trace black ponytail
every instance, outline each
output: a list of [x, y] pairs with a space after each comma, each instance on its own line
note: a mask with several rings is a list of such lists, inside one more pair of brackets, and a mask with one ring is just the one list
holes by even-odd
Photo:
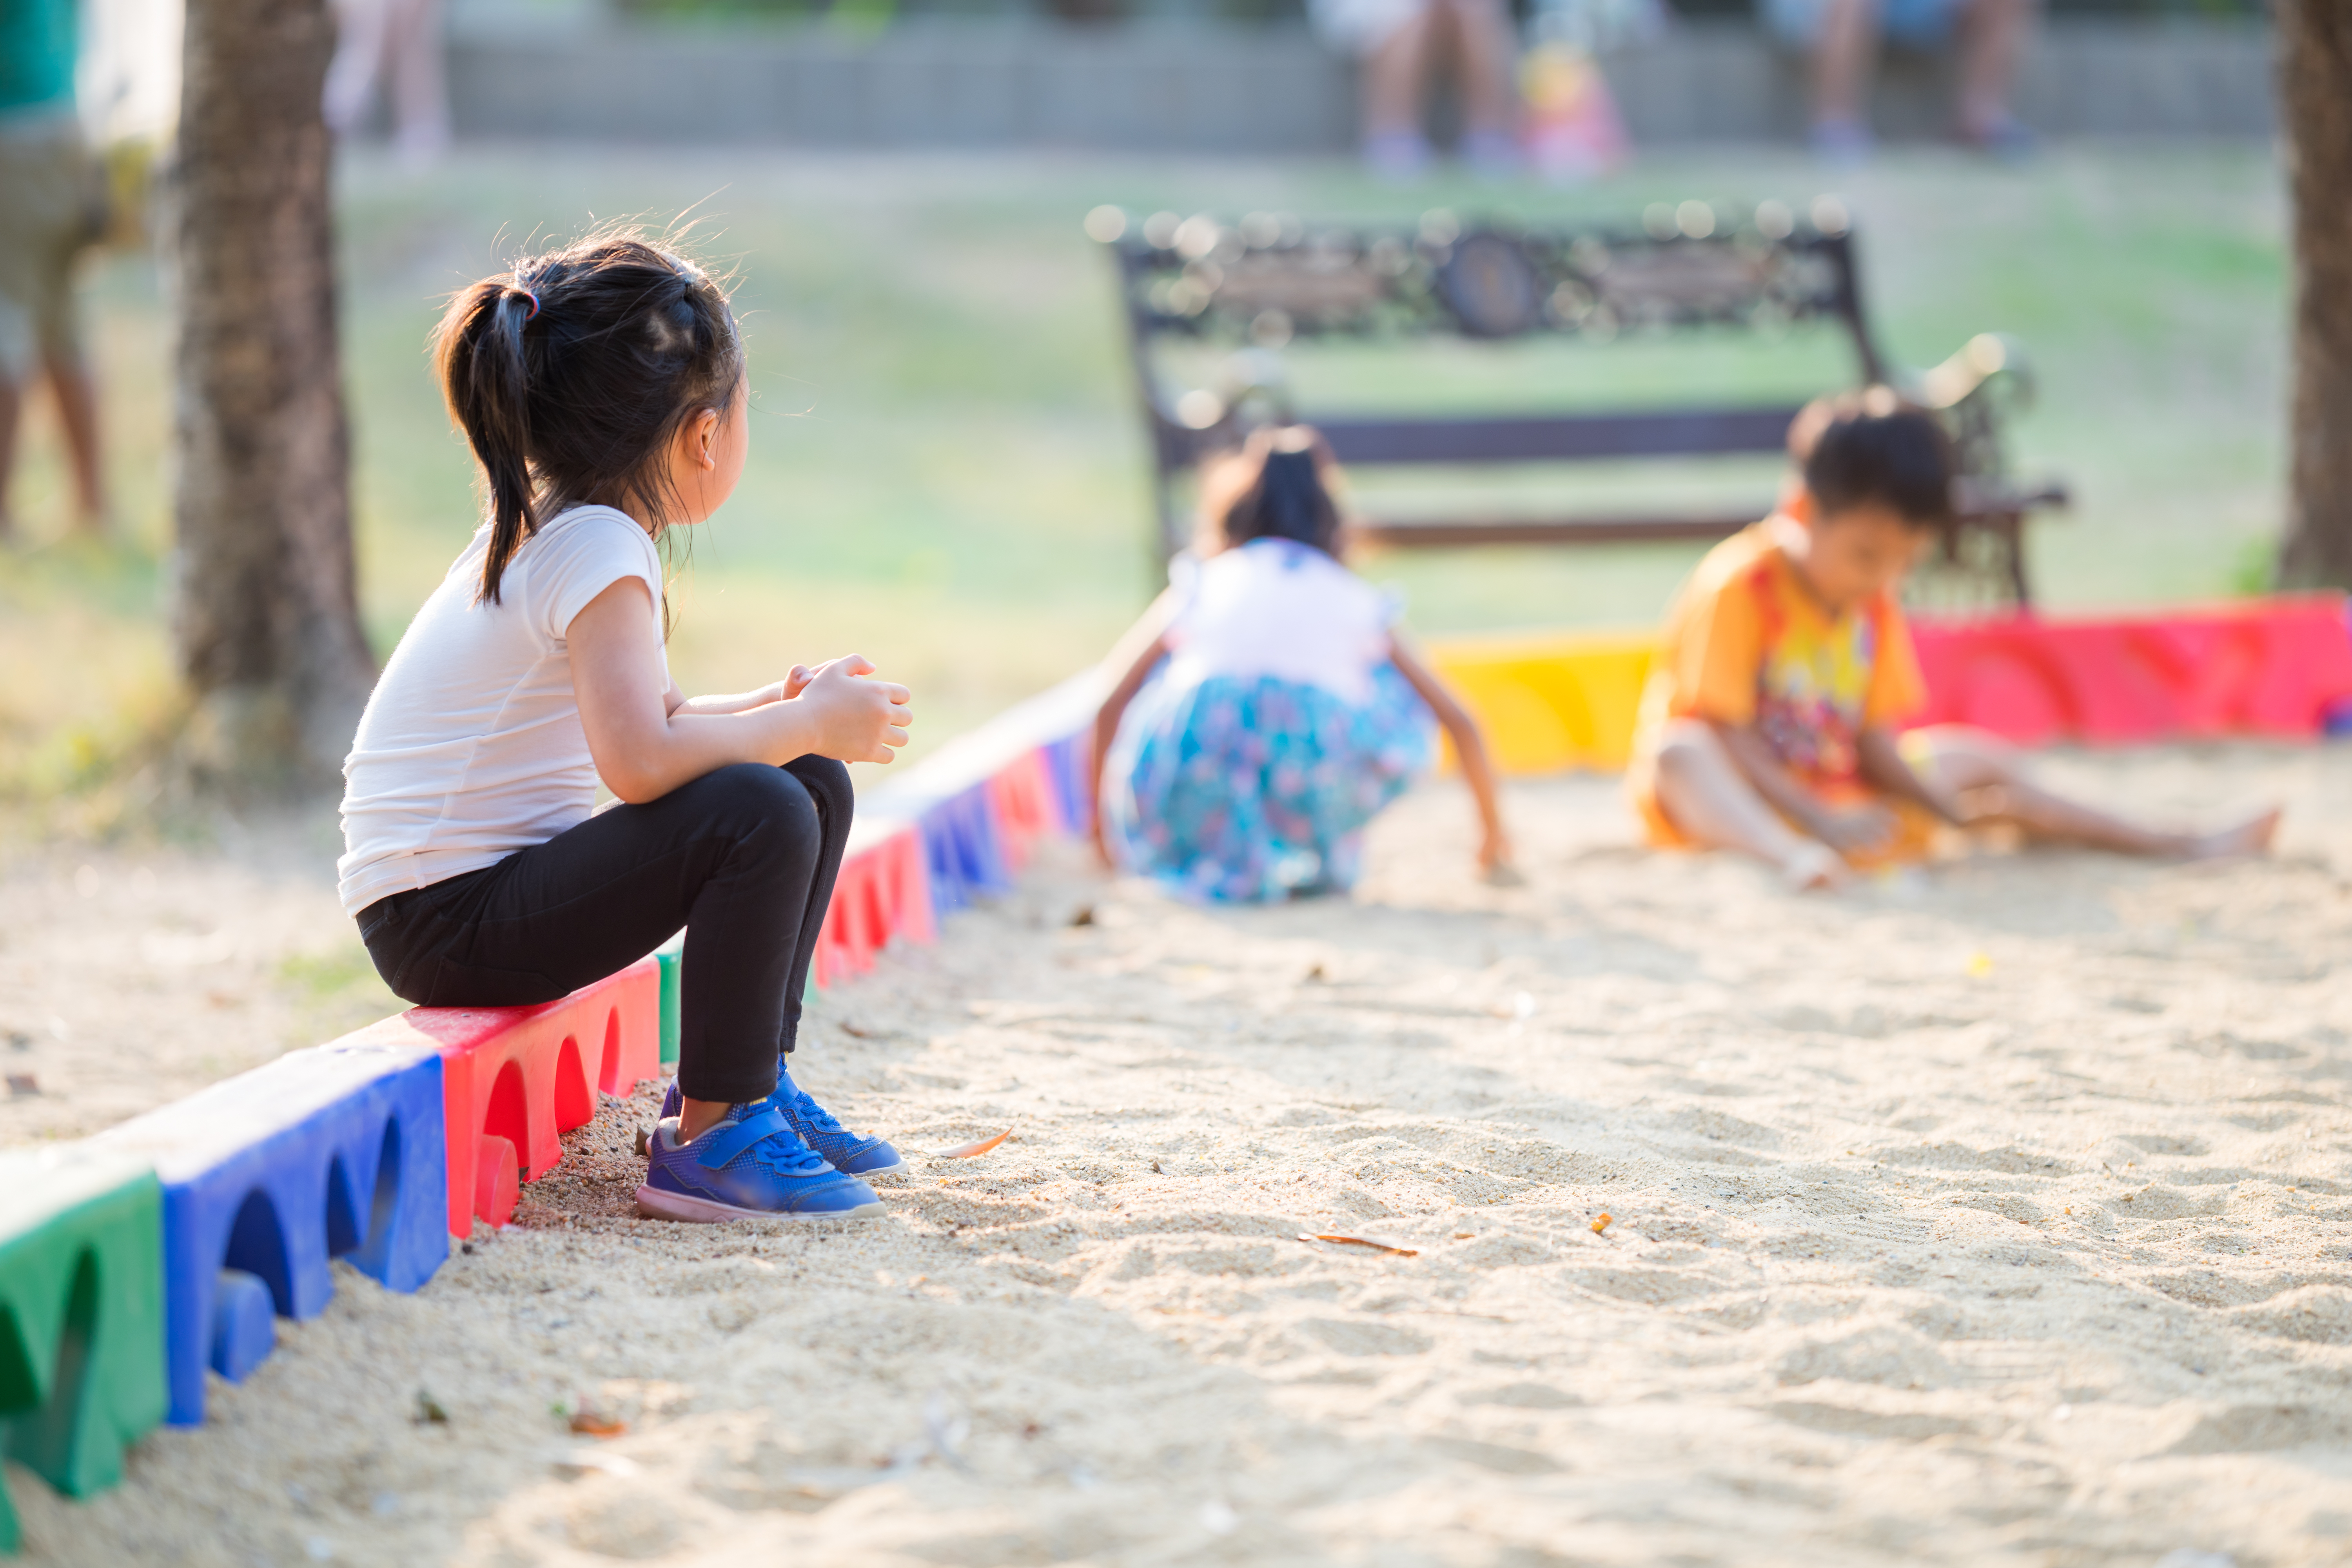
[[611, 230], [520, 263], [510, 275], [478, 281], [457, 294], [434, 335], [436, 362], [451, 416], [464, 432], [485, 476], [491, 528], [478, 598], [497, 604], [504, 569], [545, 518], [581, 504], [636, 505], [662, 531], [674, 513], [674, 497], [666, 493], [666, 450], [681, 425], [707, 409], [727, 417], [744, 367], [740, 336], [724, 290], [695, 264], [628, 231]]
[[1327, 456], [1315, 431], [1306, 426], [1269, 427], [1255, 434], [1235, 460], [1241, 470], [1229, 482], [1238, 489], [1219, 518], [1223, 544], [1233, 546], [1258, 538], [1288, 539], [1335, 554], [1343, 515], [1324, 478]]

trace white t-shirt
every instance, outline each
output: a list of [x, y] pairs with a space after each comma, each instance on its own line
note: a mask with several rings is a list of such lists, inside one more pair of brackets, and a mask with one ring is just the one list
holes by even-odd
[[546, 841], [592, 816], [598, 784], [572, 689], [566, 634], [575, 615], [614, 582], [634, 575], [647, 584], [656, 617], [663, 587], [658, 555], [646, 531], [617, 509], [588, 505], [551, 518], [518, 549], [501, 577], [499, 604], [475, 602], [489, 528], [479, 529], [408, 627], [373, 689], [345, 765], [346, 791], [341, 810], [347, 848], [338, 866], [341, 904], [352, 915], [391, 893], [417, 889], [493, 864], [519, 849]]
[[1257, 539], [1195, 563], [1182, 556], [1171, 564], [1171, 583], [1180, 601], [1167, 635], [1171, 658], [1166, 679], [1186, 687], [1216, 675], [1245, 679], [1270, 677], [1317, 686], [1352, 704], [1370, 700], [1371, 671], [1390, 654], [1391, 630], [1399, 608], [1394, 596], [1375, 589], [1321, 550], [1286, 539]]

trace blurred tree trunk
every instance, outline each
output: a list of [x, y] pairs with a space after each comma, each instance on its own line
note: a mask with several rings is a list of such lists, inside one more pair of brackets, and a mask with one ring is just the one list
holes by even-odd
[[2288, 532], [2278, 566], [2282, 585], [2352, 587], [2352, 6], [2344, 0], [2278, 0], [2281, 94], [2294, 212], [2294, 297]]
[[348, 484], [349, 439], [341, 384], [330, 195], [331, 142], [321, 114], [321, 88], [334, 37], [326, 0], [187, 0], [181, 114], [166, 230], [178, 327], [175, 361], [176, 647], [182, 671], [200, 700], [189, 735], [190, 760], [203, 774], [250, 784], [302, 788], [323, 785], [337, 774], [375, 671], [357, 616]]

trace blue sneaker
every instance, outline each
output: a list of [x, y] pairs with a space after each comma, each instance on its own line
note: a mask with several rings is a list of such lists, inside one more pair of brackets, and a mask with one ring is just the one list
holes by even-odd
[[698, 1223], [714, 1223], [740, 1218], [823, 1219], [868, 1217], [887, 1211], [866, 1183], [837, 1172], [803, 1142], [773, 1103], [762, 1101], [732, 1105], [727, 1118], [686, 1144], [677, 1142], [677, 1122], [665, 1119], [649, 1137], [648, 1171], [636, 1194], [637, 1211], [647, 1217]]
[[804, 1142], [845, 1174], [861, 1177], [898, 1173], [906, 1163], [893, 1145], [879, 1138], [867, 1137], [846, 1129], [793, 1080], [788, 1069], [781, 1069], [778, 1085], [768, 1101], [781, 1110]]
[[[899, 1173], [906, 1163], [895, 1147], [884, 1140], [862, 1136], [846, 1129], [793, 1080], [788, 1069], [780, 1069], [778, 1085], [765, 1102], [780, 1110], [806, 1143], [843, 1173], [861, 1177]], [[666, 1120], [679, 1115], [683, 1098], [674, 1079], [665, 1096], [661, 1114]]]

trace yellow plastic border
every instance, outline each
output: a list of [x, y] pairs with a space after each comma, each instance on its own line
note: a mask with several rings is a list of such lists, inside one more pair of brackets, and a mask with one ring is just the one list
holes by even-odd
[[1496, 766], [1507, 774], [1528, 774], [1575, 769], [1622, 771], [1629, 758], [1641, 695], [1656, 647], [1654, 631], [1543, 632], [1434, 639], [1426, 646], [1430, 661], [1479, 721]]

